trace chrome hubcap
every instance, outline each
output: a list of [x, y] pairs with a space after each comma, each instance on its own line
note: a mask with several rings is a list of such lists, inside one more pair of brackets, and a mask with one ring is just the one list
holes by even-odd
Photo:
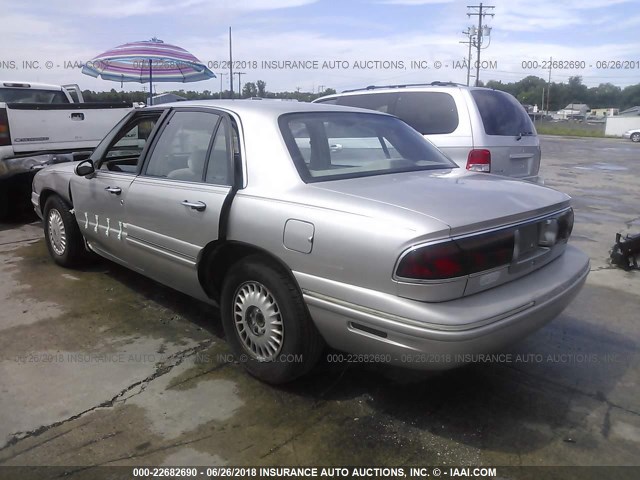
[[243, 284], [238, 288], [234, 297], [234, 324], [239, 337], [244, 348], [252, 357], [260, 361], [273, 361], [282, 349], [284, 333], [284, 328], [279, 307], [271, 292], [263, 285], [257, 282], [251, 281]]
[[55, 254], [59, 256], [63, 255], [66, 249], [67, 240], [65, 226], [59, 211], [55, 209], [51, 209], [48, 218], [48, 234], [51, 246]]

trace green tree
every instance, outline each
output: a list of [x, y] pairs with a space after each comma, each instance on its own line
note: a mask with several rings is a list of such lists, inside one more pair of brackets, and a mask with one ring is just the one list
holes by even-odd
[[636, 84], [625, 87], [621, 94], [621, 98], [620, 109], [626, 109], [635, 106], [640, 105], [640, 84]]
[[569, 78], [567, 88], [569, 97], [571, 98], [570, 103], [587, 103], [587, 93], [588, 89], [582, 82], [582, 76], [573, 76]]
[[258, 91], [255, 83], [253, 82], [246, 82], [242, 90], [242, 97], [245, 98], [255, 97], [258, 96]]
[[620, 105], [622, 97], [622, 90], [621, 88], [610, 83], [605, 83], [598, 86], [588, 89], [588, 103], [591, 108], [608, 108]]
[[256, 84], [257, 88], [257, 96], [264, 98], [266, 94], [266, 84], [267, 83], [262, 80], [257, 80]]

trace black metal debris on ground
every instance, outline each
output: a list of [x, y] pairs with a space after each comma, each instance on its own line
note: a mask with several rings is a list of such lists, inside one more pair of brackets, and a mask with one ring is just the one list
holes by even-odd
[[635, 235], [627, 235], [623, 238], [621, 234], [617, 232], [616, 237], [616, 242], [613, 247], [610, 256], [612, 264], [617, 266], [627, 271], [634, 269], [639, 269], [638, 262], [638, 256], [640, 256], [640, 233]]

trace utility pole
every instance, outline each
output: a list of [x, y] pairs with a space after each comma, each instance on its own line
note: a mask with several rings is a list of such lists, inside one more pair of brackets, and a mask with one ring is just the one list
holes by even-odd
[[550, 57], [549, 68], [548, 84], [547, 91], [547, 116], [549, 113], [550, 93], [551, 89], [551, 73], [552, 57]]
[[220, 77], [220, 87], [219, 98], [222, 99], [223, 85], [223, 77], [224, 77], [230, 74], [227, 73], [218, 73], [218, 74]]
[[318, 88], [318, 93], [322, 93], [325, 89], [325, 85], [319, 85]]
[[491, 28], [486, 25], [482, 25], [484, 17], [491, 16], [492, 18], [495, 14], [486, 12], [486, 10], [491, 10], [495, 8], [494, 6], [486, 6], [481, 3], [478, 5], [467, 6], [468, 9], [473, 9], [471, 13], [467, 13], [467, 17], [478, 16], [478, 23], [477, 32], [475, 36], [475, 41], [474, 45], [477, 49], [476, 68], [476, 73], [475, 86], [479, 85], [480, 53], [483, 42], [483, 37], [490, 35]]
[[232, 46], [232, 42], [231, 27], [229, 27], [229, 71], [230, 83], [231, 99], [235, 98], [234, 97], [233, 80], [233, 67]]
[[470, 82], [470, 72], [472, 59], [473, 31], [476, 27], [468, 27], [467, 30], [462, 32], [462, 33], [468, 37], [468, 41], [461, 41], [458, 43], [468, 44], [467, 68], [467, 76], [466, 85], [469, 86]]
[[246, 74], [246, 72], [235, 72], [236, 75], [238, 75], [238, 81], [239, 95], [238, 93], [239, 98], [242, 98], [242, 90], [241, 76]]

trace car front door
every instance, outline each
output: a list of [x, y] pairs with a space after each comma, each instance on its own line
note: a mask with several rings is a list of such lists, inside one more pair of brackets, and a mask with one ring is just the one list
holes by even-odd
[[124, 240], [126, 235], [125, 210], [129, 188], [139, 171], [140, 163], [148, 142], [161, 116], [162, 111], [139, 112], [124, 121], [122, 127], [105, 139], [106, 145], [99, 145], [94, 154], [95, 173], [85, 177], [73, 176], [71, 180], [71, 191], [76, 219], [83, 235], [92, 249], [101, 255], [135, 269], [135, 265], [130, 265], [126, 253], [127, 245]]
[[207, 244], [218, 239], [220, 218], [225, 199], [231, 190], [234, 152], [239, 155], [238, 130], [233, 120], [226, 114], [208, 109], [194, 109], [184, 108], [173, 112], [160, 132], [151, 149], [140, 176], [133, 181], [127, 194], [126, 220], [127, 224], [127, 241], [135, 258], [136, 265], [142, 269], [144, 274], [176, 289], [206, 301], [206, 295], [198, 282], [197, 261], [201, 252]]

